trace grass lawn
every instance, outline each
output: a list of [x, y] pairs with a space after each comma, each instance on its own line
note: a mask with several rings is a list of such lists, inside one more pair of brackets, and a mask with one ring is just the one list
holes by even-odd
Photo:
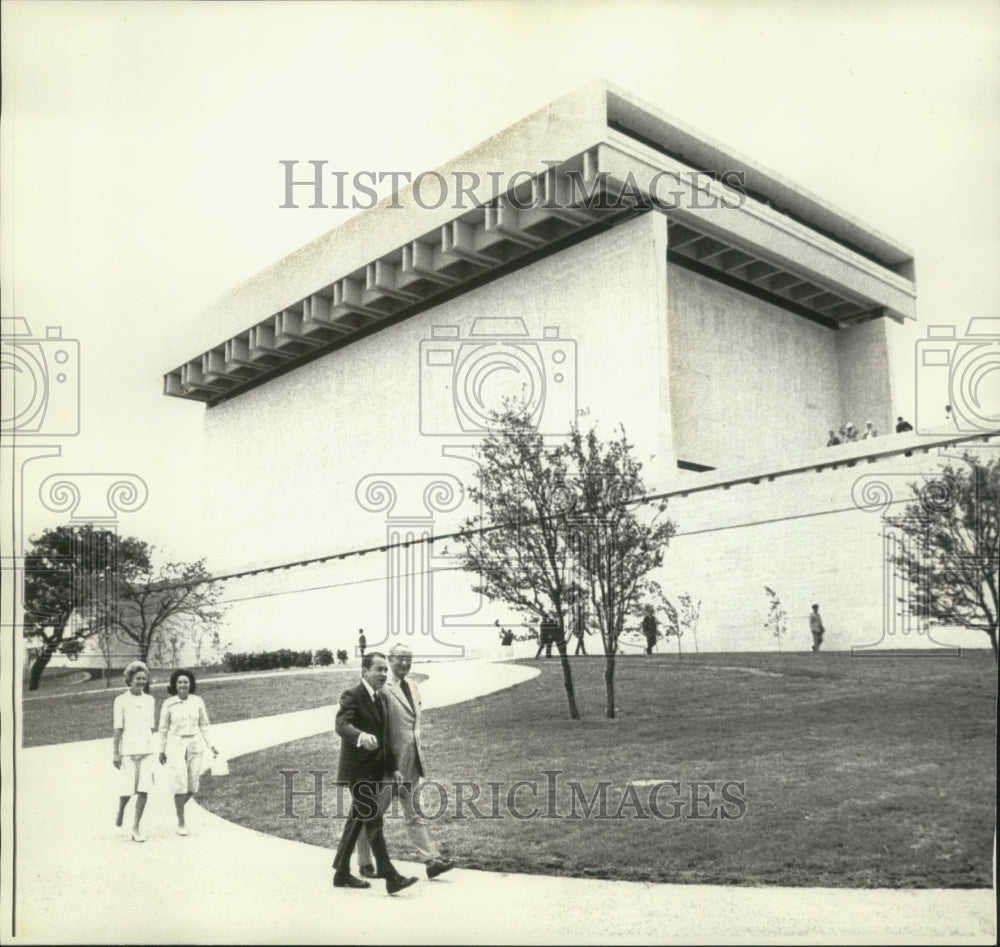
[[[248, 674], [219, 680], [196, 673], [197, 693], [204, 698], [212, 724], [331, 705], [339, 697], [340, 691], [360, 680], [360, 667], [356, 666], [315, 671]], [[100, 681], [83, 684], [82, 689], [64, 692], [62, 688], [36, 692], [38, 696], [25, 694], [22, 702], [23, 746], [28, 747], [111, 736], [112, 703], [115, 697], [124, 691], [124, 683], [116, 682], [114, 687], [106, 689]], [[154, 672], [151, 692], [156, 700], [156, 715], [167, 696], [166, 688], [169, 672]]]
[[[23, 675], [23, 696], [26, 701], [58, 695], [77, 695], [88, 692], [114, 694], [124, 689], [123, 668], [110, 671], [110, 686], [105, 682], [104, 673], [100, 668], [79, 669], [71, 667], [47, 668], [40, 679], [38, 691], [28, 691], [28, 668]], [[231, 676], [233, 672], [228, 671], [221, 664], [208, 667], [189, 666], [200, 682], [214, 677]], [[150, 672], [153, 686], [165, 686], [173, 670], [174, 666], [160, 667], [152, 666]], [[332, 664], [331, 669], [341, 667]], [[360, 672], [359, 664], [354, 667]], [[286, 674], [289, 669], [283, 669]]]
[[[447, 786], [447, 809], [431, 828], [441, 846], [467, 868], [685, 883], [874, 887], [989, 887], [992, 883], [995, 789], [996, 668], [988, 652], [967, 652], [961, 659], [857, 658], [842, 654], [715, 654], [619, 658], [617, 676], [618, 720], [603, 718], [603, 659], [576, 660], [572, 666], [583, 722], [569, 721], [557, 660], [541, 660], [541, 677], [513, 689], [424, 714], [423, 736], [435, 780]], [[333, 849], [341, 829], [334, 786], [338, 739], [327, 733], [233, 760], [229, 777], [206, 780], [199, 800], [211, 810], [249, 828]], [[269, 688], [301, 707], [327, 702], [338, 686], [325, 674], [321, 682], [265, 683], [250, 697], [246, 682], [232, 682], [232, 702], [206, 687], [205, 696], [217, 720], [230, 719], [229, 709], [273, 714]], [[328, 770], [324, 817], [314, 818], [311, 798], [297, 798], [292, 819], [285, 816], [285, 781], [279, 770], [301, 770], [295, 789], [312, 787], [308, 770]], [[578, 782], [588, 798], [605, 782], [609, 817], [565, 818], [571, 811], [570, 781]], [[491, 793], [498, 792], [501, 818], [475, 819], [467, 803], [459, 814], [453, 782], [474, 782], [482, 794], [475, 805], [489, 816]], [[523, 815], [535, 805], [553, 818], [516, 819], [506, 806], [507, 794], [518, 779], [539, 784], [537, 800], [523, 786], [513, 801]], [[401, 820], [387, 820], [389, 851], [403, 858], [414, 858]], [[652, 812], [647, 784], [625, 797], [628, 781], [678, 781], [658, 794], [659, 816]], [[545, 770], [557, 770], [555, 804], [547, 803]], [[436, 790], [424, 798], [429, 811], [440, 808]]]

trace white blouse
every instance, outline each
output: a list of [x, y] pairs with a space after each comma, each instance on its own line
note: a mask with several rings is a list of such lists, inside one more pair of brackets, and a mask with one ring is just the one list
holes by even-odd
[[155, 702], [153, 696], [144, 693], [134, 696], [129, 689], [116, 697], [113, 706], [113, 728], [122, 730], [120, 749], [121, 755], [141, 755], [154, 753], [153, 731], [155, 726]]

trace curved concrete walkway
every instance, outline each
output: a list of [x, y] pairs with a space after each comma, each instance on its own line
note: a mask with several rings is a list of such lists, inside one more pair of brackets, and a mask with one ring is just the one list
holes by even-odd
[[[458, 869], [429, 883], [418, 866], [399, 861], [400, 869], [421, 876], [421, 883], [391, 899], [379, 885], [366, 892], [331, 888], [330, 850], [280, 839], [241, 828], [189, 804], [190, 837], [175, 836], [171, 798], [161, 789], [151, 795], [143, 827], [149, 840], [140, 846], [112, 826], [115, 798], [110, 739], [27, 749], [18, 756], [18, 797], [16, 942], [28, 943], [590, 943], [995, 943], [994, 892], [982, 890], [913, 891], [797, 888], [789, 889], [650, 884], [493, 873]], [[439, 707], [512, 686], [538, 673], [519, 664], [472, 662], [416, 666], [429, 677], [422, 687], [426, 708]], [[333, 729], [332, 709], [321, 709], [214, 726], [214, 740], [231, 757]]]

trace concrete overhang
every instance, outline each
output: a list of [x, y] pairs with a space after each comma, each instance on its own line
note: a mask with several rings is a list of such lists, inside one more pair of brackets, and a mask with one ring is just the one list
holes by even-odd
[[270, 266], [229, 293], [203, 316], [191, 347], [201, 353], [164, 375], [164, 394], [212, 403], [224, 400], [313, 359], [642, 212], [660, 212], [668, 216], [669, 259], [760, 294], [835, 329], [872, 317], [914, 318], [913, 256], [908, 250], [774, 174], [602, 81], [592, 84], [541, 109], [436, 170], [448, 198], [437, 206], [411, 185]]

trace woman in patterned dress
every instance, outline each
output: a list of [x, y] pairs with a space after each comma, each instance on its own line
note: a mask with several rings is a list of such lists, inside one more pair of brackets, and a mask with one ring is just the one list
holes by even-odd
[[178, 823], [177, 833], [183, 836], [188, 834], [185, 822], [184, 809], [187, 802], [199, 789], [202, 766], [202, 743], [207, 744], [214, 757], [219, 754], [209, 737], [209, 720], [204, 701], [195, 695], [196, 683], [193, 673], [184, 669], [177, 669], [172, 673], [167, 690], [170, 695], [161, 708], [159, 731], [161, 743], [160, 762], [168, 765]]

